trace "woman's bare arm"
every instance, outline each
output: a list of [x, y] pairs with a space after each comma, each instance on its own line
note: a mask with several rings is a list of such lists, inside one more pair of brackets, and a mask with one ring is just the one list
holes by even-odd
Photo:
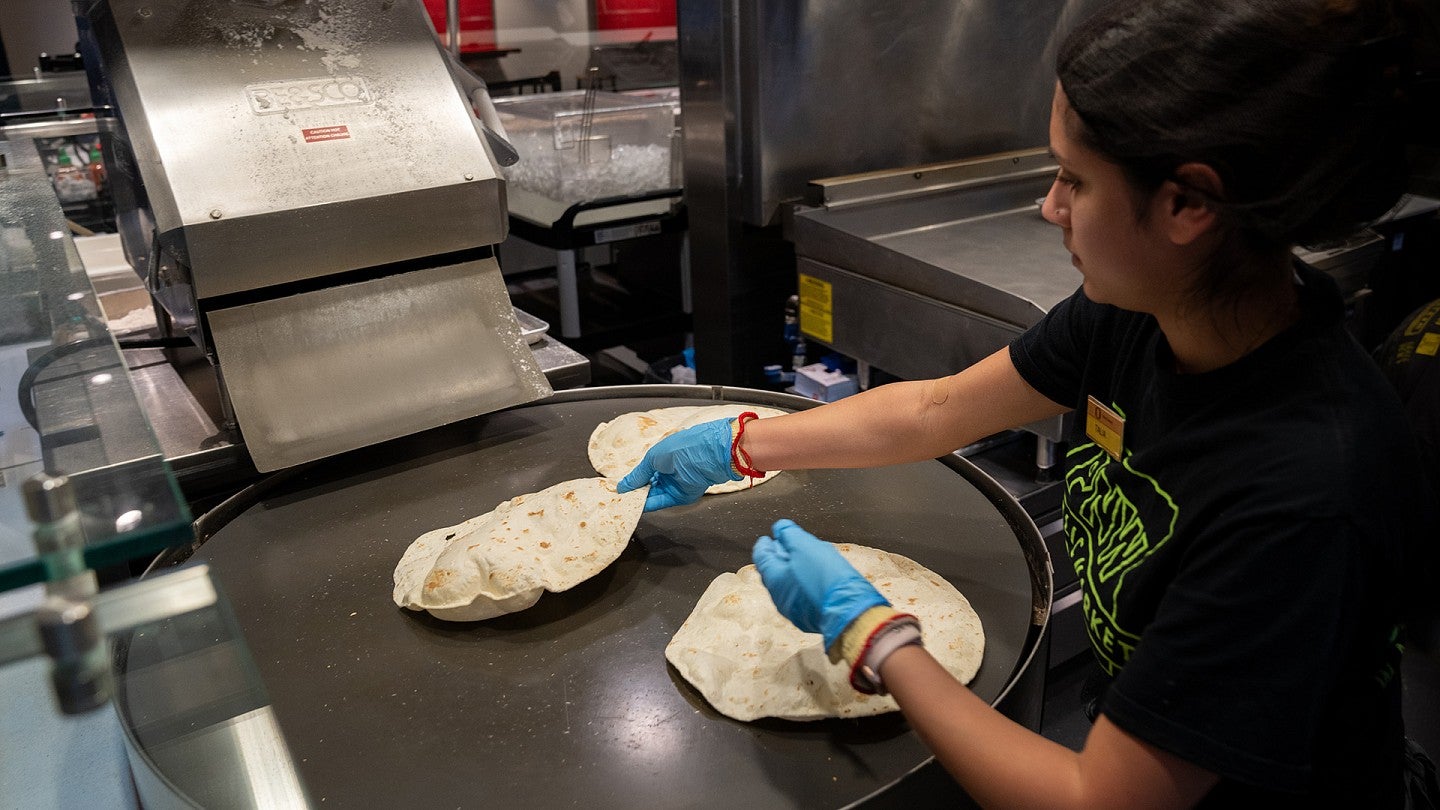
[[1008, 349], [1002, 349], [956, 375], [934, 380], [896, 383], [875, 388], [822, 407], [747, 424], [741, 444], [755, 466], [763, 470], [881, 466], [938, 457], [990, 435], [1071, 410], [1046, 398], [1024, 381], [1012, 363]]
[[957, 781], [982, 807], [1039, 810], [1050, 808], [1189, 808], [1197, 804], [1218, 781], [1216, 774], [1133, 737], [1101, 715], [1078, 754], [1019, 725], [990, 707], [941, 667], [922, 647], [912, 646], [898, 650], [886, 659], [880, 672], [884, 682], [901, 707], [915, 731]]

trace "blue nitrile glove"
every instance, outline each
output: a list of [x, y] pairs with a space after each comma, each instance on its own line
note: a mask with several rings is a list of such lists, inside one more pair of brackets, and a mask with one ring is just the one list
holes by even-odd
[[839, 552], [833, 544], [820, 540], [787, 518], [772, 524], [773, 537], [761, 536], [753, 549], [753, 558], [763, 581], [779, 611], [803, 631], [821, 633], [827, 652], [851, 623], [869, 608], [890, 604]]
[[732, 419], [728, 418], [703, 423], [670, 435], [652, 447], [637, 466], [618, 483], [616, 492], [625, 493], [646, 485], [650, 486], [644, 509], [650, 511], [696, 502], [711, 485], [743, 479], [731, 465]]

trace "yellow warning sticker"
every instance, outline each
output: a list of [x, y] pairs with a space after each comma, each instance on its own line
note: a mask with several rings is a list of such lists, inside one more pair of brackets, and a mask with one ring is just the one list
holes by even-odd
[[1426, 333], [1420, 340], [1415, 350], [1416, 354], [1435, 357], [1440, 350], [1440, 333]]
[[802, 273], [799, 276], [799, 295], [802, 303], [829, 311], [832, 306], [832, 296], [833, 284], [806, 274]]
[[833, 284], [802, 273], [798, 277], [800, 306], [799, 310], [799, 325], [802, 332], [823, 342], [833, 342]]

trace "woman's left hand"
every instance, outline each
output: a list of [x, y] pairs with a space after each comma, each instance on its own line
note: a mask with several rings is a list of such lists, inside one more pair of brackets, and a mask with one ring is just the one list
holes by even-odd
[[828, 651], [852, 622], [869, 608], [890, 604], [839, 552], [834, 545], [819, 539], [790, 520], [784, 518], [772, 525], [773, 537], [761, 536], [753, 549], [753, 559], [764, 583], [779, 611], [803, 631], [823, 634], [825, 647]]

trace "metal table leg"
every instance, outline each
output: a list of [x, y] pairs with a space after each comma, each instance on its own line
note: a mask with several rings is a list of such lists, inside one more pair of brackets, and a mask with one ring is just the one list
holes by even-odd
[[559, 291], [561, 330], [562, 336], [568, 338], [580, 337], [580, 324], [578, 294], [576, 250], [557, 250], [557, 279]]

